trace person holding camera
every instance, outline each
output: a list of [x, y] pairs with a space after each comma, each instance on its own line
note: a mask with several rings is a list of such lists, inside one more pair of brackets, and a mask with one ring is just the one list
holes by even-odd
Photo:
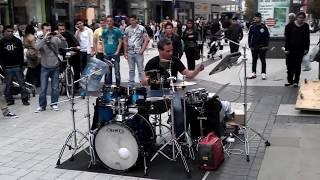
[[12, 86], [13, 78], [16, 78], [21, 88], [21, 95], [22, 103], [25, 105], [29, 105], [31, 104], [27, 101], [29, 100], [29, 95], [26, 89], [23, 75], [22, 70], [23, 72], [24, 56], [24, 51], [22, 41], [13, 35], [13, 30], [14, 32], [13, 26], [9, 25], [7, 25], [4, 29], [4, 35], [3, 39], [0, 40], [0, 55], [1, 59], [0, 63], [4, 72], [4, 81], [6, 85], [5, 92], [5, 96], [7, 103], [7, 105], [13, 105], [14, 103], [14, 99], [12, 95]]
[[44, 37], [36, 42], [35, 48], [40, 51], [41, 57], [41, 74], [40, 78], [41, 84], [41, 88], [39, 98], [39, 106], [35, 112], [37, 113], [46, 110], [47, 102], [47, 96], [46, 98], [48, 83], [48, 79], [51, 78], [51, 107], [54, 111], [58, 111], [59, 109], [57, 104], [59, 96], [59, 71], [60, 59], [58, 55], [59, 53], [59, 48], [67, 48], [67, 42], [65, 38], [61, 34], [57, 32], [51, 32], [51, 25], [48, 23], [43, 23], [41, 27], [44, 35]]

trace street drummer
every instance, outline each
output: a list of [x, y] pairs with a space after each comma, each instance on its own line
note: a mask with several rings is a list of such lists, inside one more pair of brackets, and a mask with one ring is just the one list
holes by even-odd
[[[181, 61], [177, 58], [173, 56], [173, 46], [171, 41], [167, 39], [161, 39], [157, 44], [159, 55], [149, 60], [145, 67], [145, 79], [140, 83], [150, 86], [150, 90], [148, 93], [148, 97], [160, 97], [164, 95], [174, 95], [173, 101], [174, 113], [175, 129], [177, 138], [184, 130], [184, 117], [180, 114], [183, 114], [183, 110], [181, 102], [181, 98], [177, 95], [171, 93], [169, 89], [170, 87], [170, 82], [169, 77], [177, 77], [178, 71], [184, 76], [189, 79], [191, 79], [198, 75], [198, 73], [205, 69], [203, 64], [198, 64], [195, 68], [195, 70], [188, 70]], [[154, 75], [155, 72], [158, 75]]]

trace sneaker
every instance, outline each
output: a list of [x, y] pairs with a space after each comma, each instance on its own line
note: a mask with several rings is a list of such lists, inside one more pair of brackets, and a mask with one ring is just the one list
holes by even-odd
[[293, 87], [299, 87], [298, 84], [299, 83], [295, 83], [294, 82]]
[[262, 73], [262, 80], [266, 80], [267, 78], [266, 79], [266, 74], [264, 73]]
[[7, 105], [9, 106], [14, 104], [14, 101], [7, 101]]
[[57, 105], [54, 105], [50, 107], [53, 109], [51, 110], [55, 111], [59, 111], [59, 109]]
[[82, 90], [81, 92], [80, 90], [80, 95], [82, 99], [85, 99], [86, 93], [86, 92]]
[[23, 105], [27, 106], [31, 104], [26, 100], [25, 100], [21, 102], [23, 103]]
[[44, 109], [46, 108], [39, 107], [33, 112], [35, 113], [39, 113], [46, 110]]
[[287, 83], [283, 86], [288, 87], [293, 87], [293, 83]]
[[246, 79], [255, 79], [256, 78], [256, 74], [254, 73], [252, 73], [252, 75]]
[[12, 119], [17, 118], [19, 117], [15, 114], [11, 112], [8, 112], [5, 116], [4, 114], [4, 118]]

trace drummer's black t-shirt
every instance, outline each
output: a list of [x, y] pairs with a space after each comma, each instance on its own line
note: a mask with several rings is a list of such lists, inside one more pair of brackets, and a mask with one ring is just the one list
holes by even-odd
[[[149, 75], [150, 79], [156, 79], [159, 81], [158, 73], [160, 76], [164, 80], [163, 82], [163, 86], [164, 88], [168, 88], [170, 87], [170, 83], [169, 80], [167, 80], [170, 76], [169, 72], [169, 68], [167, 69], [160, 65], [160, 60], [159, 56], [157, 56], [149, 60], [145, 67], [145, 71], [148, 77]], [[171, 75], [175, 77], [177, 77], [178, 71], [181, 73], [182, 71], [186, 69], [186, 68], [182, 62], [177, 58], [173, 57], [172, 59], [171, 66]], [[154, 89], [158, 89], [161, 87], [159, 83], [158, 84], [154, 83], [151, 83], [150, 86], [151, 89], [156, 90]], [[159, 72], [156, 72], [156, 70], [159, 70]]]

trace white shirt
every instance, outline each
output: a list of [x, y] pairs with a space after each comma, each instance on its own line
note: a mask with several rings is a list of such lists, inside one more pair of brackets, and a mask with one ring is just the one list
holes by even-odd
[[89, 54], [91, 53], [91, 49], [93, 46], [93, 32], [90, 28], [86, 27], [85, 26], [83, 31], [80, 31], [80, 29], [78, 35], [76, 35], [77, 40], [78, 39], [80, 46], [80, 51], [83, 52], [87, 52]]

